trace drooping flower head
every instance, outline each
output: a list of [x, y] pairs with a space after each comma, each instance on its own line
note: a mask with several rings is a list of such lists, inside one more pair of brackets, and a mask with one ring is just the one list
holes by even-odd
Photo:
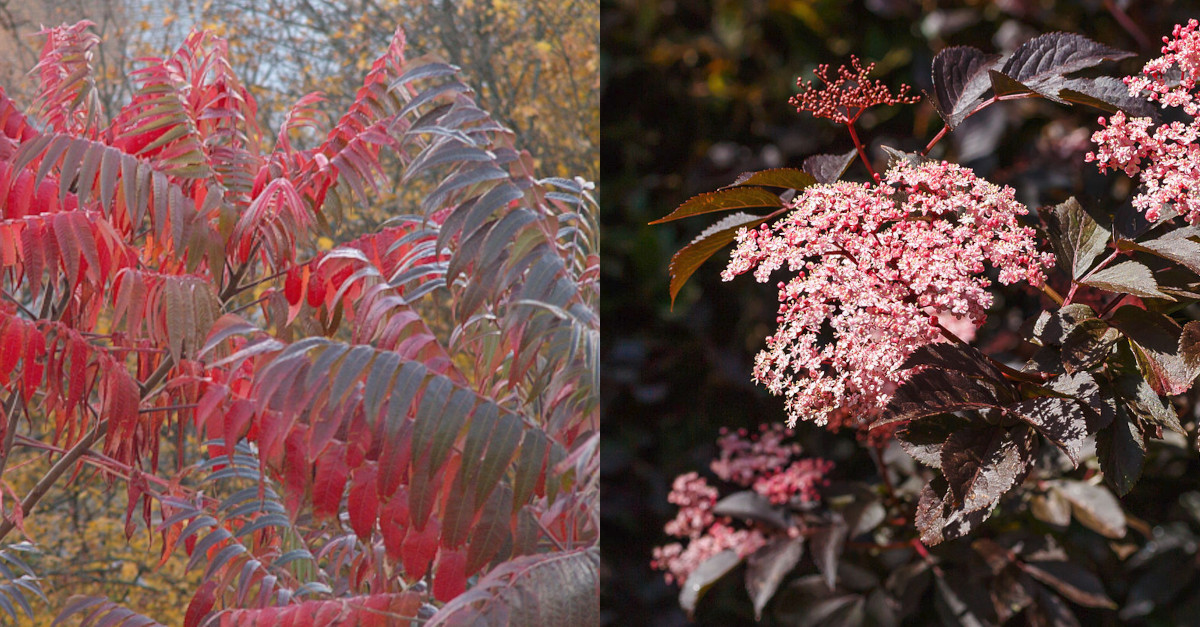
[[1024, 281], [1040, 286], [1053, 256], [1037, 251], [1033, 229], [1019, 225], [1018, 218], [1028, 210], [1014, 198], [1014, 191], [977, 178], [971, 170], [943, 161], [915, 165], [902, 161], [890, 169], [879, 186], [844, 182], [808, 187], [792, 201], [793, 212], [774, 224], [740, 232], [730, 263], [721, 276], [726, 280], [751, 270], [762, 283], [785, 265], [795, 276], [779, 283], [778, 327], [755, 360], [754, 377], [772, 393], [786, 397], [790, 427], [803, 418], [824, 425], [834, 411], [866, 423], [885, 406], [900, 379], [899, 366], [917, 348], [942, 338], [937, 316], [948, 313], [980, 326], [992, 302], [985, 263], [995, 267], [1002, 284]]
[[830, 76], [830, 67], [826, 64], [819, 65], [814, 73], [823, 85], [797, 78], [797, 85], [802, 92], [788, 100], [799, 112], [808, 111], [816, 117], [828, 119], [841, 124], [850, 124], [866, 109], [878, 105], [912, 104], [920, 100], [920, 96], [908, 95], [909, 85], [901, 85], [896, 94], [892, 94], [889, 88], [881, 81], [868, 79], [869, 74], [876, 65], [872, 63], [863, 68], [857, 57], [851, 56], [852, 69], [845, 66], [839, 67], [836, 76]]
[[1195, 143], [1200, 131], [1200, 104], [1196, 99], [1196, 88], [1200, 75], [1200, 24], [1193, 18], [1186, 26], [1176, 25], [1172, 37], [1164, 37], [1163, 55], [1148, 62], [1139, 76], [1129, 76], [1124, 79], [1131, 96], [1141, 96], [1160, 103], [1162, 108], [1179, 108], [1192, 119], [1189, 123], [1175, 122], [1155, 126], [1148, 117], [1129, 118], [1119, 110], [1107, 120], [1100, 118], [1102, 129], [1093, 134], [1092, 139], [1097, 145], [1097, 151], [1086, 155], [1086, 161], [1095, 161], [1102, 172], [1109, 169], [1124, 171], [1128, 176], [1137, 176], [1145, 189], [1133, 199], [1134, 206], [1145, 212], [1147, 219], [1153, 222], [1161, 218], [1163, 205], [1170, 205], [1192, 224], [1200, 223], [1200, 147]]

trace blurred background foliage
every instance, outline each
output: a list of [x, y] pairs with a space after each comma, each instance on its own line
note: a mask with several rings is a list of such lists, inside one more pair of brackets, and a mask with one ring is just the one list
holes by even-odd
[[[88, 19], [102, 42], [95, 60], [97, 86], [104, 109], [112, 113], [129, 100], [134, 86], [129, 75], [143, 57], [164, 57], [181, 45], [191, 28], [210, 28], [229, 42], [232, 67], [257, 100], [265, 142], [274, 143], [274, 132], [293, 102], [313, 90], [325, 93], [323, 128], [329, 128], [348, 107], [372, 61], [384, 52], [398, 25], [407, 33], [409, 58], [431, 54], [462, 67], [462, 80], [476, 89], [480, 104], [517, 134], [519, 145], [533, 154], [542, 176], [599, 177], [599, 6], [592, 0], [50, 0], [38, 2], [0, 1], [0, 84], [17, 103], [31, 103], [39, 81], [31, 73], [44, 44], [41, 28]], [[161, 540], [139, 525], [129, 542], [125, 536], [126, 492], [117, 485], [111, 492], [85, 468], [81, 480], [49, 495], [23, 528], [42, 553], [27, 560], [41, 576], [52, 608], [61, 608], [72, 594], [98, 594], [171, 624], [180, 624], [200, 572], [185, 573], [182, 550], [158, 568]], [[413, 212], [433, 181], [418, 180], [402, 189], [385, 188], [370, 208], [335, 221], [324, 248], [372, 229], [394, 215]], [[41, 451], [25, 450], [0, 482], [3, 499], [26, 494], [49, 465]], [[291, 140], [304, 148], [322, 139], [316, 133]], [[57, 612], [39, 611], [33, 624], [48, 624]]]
[[[721, 285], [718, 274], [728, 254], [722, 251], [696, 273], [670, 309], [667, 268], [671, 255], [718, 217], [708, 216], [652, 227], [645, 223], [665, 215], [690, 196], [731, 184], [739, 173], [773, 167], [797, 167], [812, 153], [841, 153], [853, 147], [843, 129], [798, 113], [787, 102], [799, 75], [809, 79], [817, 63], [846, 64], [851, 53], [878, 64], [873, 75], [894, 87], [903, 82], [927, 91], [933, 54], [947, 46], [968, 45], [1003, 54], [1036, 34], [1067, 30], [1138, 54], [1134, 59], [1102, 68], [1110, 75], [1136, 74], [1176, 23], [1198, 16], [1195, 2], [1057, 1], [815, 0], [602, 0], [601, 44], [603, 232], [603, 298], [602, 605], [606, 625], [686, 625], [677, 604], [678, 591], [649, 568], [651, 547], [668, 541], [661, 527], [676, 511], [666, 500], [674, 476], [693, 470], [706, 474], [719, 430], [783, 421], [782, 403], [751, 383], [752, 358], [775, 323], [775, 289], [746, 277]], [[933, 155], [966, 164], [994, 182], [1016, 186], [1020, 200], [1035, 208], [1078, 195], [1083, 203], [1115, 210], [1130, 197], [1129, 180], [1118, 176], [1103, 177], [1083, 161], [1099, 110], [1059, 107], [1044, 101], [1019, 101], [988, 108], [941, 142]], [[1181, 440], [1156, 447], [1142, 483], [1123, 501], [1130, 512], [1149, 520], [1142, 530], [1151, 535], [1199, 528], [1182, 503], [1200, 494], [1200, 468], [1194, 448]], [[882, 164], [881, 144], [910, 151], [922, 148], [943, 125], [931, 105], [875, 108], [859, 122], [859, 132]], [[808, 453], [837, 461], [833, 477], [878, 480], [874, 466], [850, 434], [832, 435], [803, 423], [796, 434]], [[1038, 303], [1035, 293], [999, 296], [978, 347], [992, 355], [1020, 357], [1021, 343], [1015, 331]], [[699, 618], [707, 624], [740, 624], [754, 619], [739, 577], [729, 577], [701, 602]], [[1105, 582], [1122, 606], [1130, 583], [1110, 580], [1124, 574], [1110, 571]], [[1194, 421], [1195, 399], [1186, 399], [1184, 419]], [[846, 178], [864, 180], [865, 170], [855, 163]], [[1166, 593], [1150, 605], [1169, 606], [1174, 598]], [[1114, 625], [1115, 611], [1092, 616]], [[1183, 571], [1188, 581], [1195, 573], [1194, 563]]]

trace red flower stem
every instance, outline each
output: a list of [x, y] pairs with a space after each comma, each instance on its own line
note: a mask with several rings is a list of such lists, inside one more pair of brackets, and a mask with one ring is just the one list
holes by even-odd
[[858, 118], [857, 114], [855, 117], [847, 122], [846, 126], [854, 143], [860, 157], [874, 181], [878, 182], [880, 177], [873, 168], [867, 156], [863, 145], [858, 136], [854, 127], [854, 123]]

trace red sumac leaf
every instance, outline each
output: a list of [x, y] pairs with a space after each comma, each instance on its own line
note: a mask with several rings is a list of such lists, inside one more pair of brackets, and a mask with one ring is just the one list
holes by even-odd
[[408, 499], [407, 491], [402, 487], [381, 509], [379, 519], [380, 527], [388, 557], [393, 560], [398, 561], [402, 559], [404, 542], [410, 526]]
[[217, 582], [210, 580], [201, 584], [197, 590], [188, 606], [184, 619], [183, 627], [198, 627], [211, 611], [216, 601], [216, 594]]
[[290, 305], [297, 305], [302, 301], [304, 288], [303, 279], [303, 274], [300, 268], [293, 266], [286, 274], [284, 289], [285, 296]]
[[[348, 499], [348, 510], [351, 527], [360, 540], [368, 543], [372, 536], [379, 508], [379, 500], [375, 485], [376, 479], [376, 466], [370, 462], [354, 469], [351, 475]], [[397, 496], [392, 498], [397, 501]]]
[[440, 530], [440, 525], [437, 519], [431, 517], [427, 521], [424, 529], [419, 531], [411, 527], [406, 534], [401, 549], [403, 565], [407, 578], [411, 580], [421, 577], [426, 573], [438, 550]]
[[446, 603], [466, 590], [466, 576], [465, 569], [466, 557], [463, 550], [450, 550], [443, 548], [438, 551], [434, 567], [433, 592], [435, 598]]
[[345, 460], [345, 444], [335, 441], [316, 461], [316, 474], [313, 487], [313, 497], [314, 515], [318, 518], [327, 517], [335, 520], [340, 509], [341, 499], [346, 486], [348, 470]]

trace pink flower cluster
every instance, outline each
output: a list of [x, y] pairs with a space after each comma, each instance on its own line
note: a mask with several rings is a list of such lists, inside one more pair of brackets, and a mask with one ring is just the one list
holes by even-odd
[[1197, 118], [1200, 106], [1196, 99], [1197, 81], [1200, 77], [1200, 34], [1197, 20], [1193, 19], [1186, 26], [1176, 25], [1172, 38], [1164, 38], [1163, 56], [1150, 61], [1144, 66], [1141, 76], [1125, 77], [1130, 95], [1142, 95], [1152, 101], [1159, 101], [1163, 108], [1180, 108], [1193, 119], [1188, 123], [1174, 122], [1160, 125], [1151, 132], [1152, 120], [1144, 117], [1129, 118], [1119, 110], [1107, 120], [1100, 118], [1101, 130], [1093, 134], [1092, 138], [1098, 149], [1084, 158], [1089, 162], [1096, 162], [1102, 172], [1108, 169], [1121, 170], [1130, 176], [1137, 176], [1145, 189], [1132, 202], [1152, 222], [1161, 219], [1163, 205], [1171, 205], [1192, 224], [1200, 223], [1200, 147], [1195, 143], [1200, 131], [1200, 122]]
[[1019, 225], [1018, 217], [1028, 212], [1008, 187], [999, 187], [975, 176], [971, 170], [943, 161], [918, 165], [902, 162], [890, 169], [879, 186], [845, 182], [807, 187], [792, 203], [794, 210], [778, 223], [740, 231], [730, 263], [721, 276], [726, 280], [751, 270], [761, 283], [784, 265], [797, 276], [779, 284], [778, 329], [755, 359], [754, 378], [774, 394], [786, 396], [790, 427], [802, 418], [826, 425], [830, 413], [840, 409], [865, 424], [886, 404], [899, 381], [898, 366], [917, 348], [937, 340], [941, 331], [935, 320], [944, 313], [967, 319], [978, 328], [992, 302], [984, 262], [998, 269], [998, 279], [1005, 284], [1025, 281], [1039, 286], [1044, 280], [1043, 268], [1052, 265], [1053, 255], [1037, 251], [1033, 229]]
[[690, 539], [686, 550], [679, 542], [653, 548], [652, 567], [666, 571], [665, 578], [668, 583], [678, 582], [682, 585], [691, 573], [705, 561], [726, 549], [735, 549], [741, 557], [748, 556], [766, 543], [766, 537], [759, 529], [733, 529], [728, 518], [717, 521], [711, 511], [717, 500], [717, 490], [707, 485], [706, 481], [694, 471], [677, 477], [668, 498], [669, 502], [681, 506], [677, 516], [665, 526], [665, 531], [672, 536]]
[[[782, 442], [793, 433], [777, 424], [760, 426], [760, 432], [752, 435], [743, 429], [736, 432], [723, 431], [717, 443], [722, 453], [711, 465], [718, 478], [743, 487], [749, 487], [775, 504], [780, 505], [793, 501], [814, 502], [820, 499], [819, 489], [829, 483], [825, 476], [833, 469], [833, 462], [816, 458], [793, 460], [800, 452], [799, 445]], [[680, 542], [654, 548], [652, 566], [665, 572], [667, 583], [682, 582], [703, 562], [726, 549], [734, 549], [742, 557], [748, 556], [766, 543], [772, 535], [786, 532], [759, 528], [737, 529], [729, 517], [716, 517], [712, 511], [718, 500], [718, 491], [695, 472], [676, 477], [668, 501], [680, 507], [679, 513], [664, 528], [669, 535], [689, 541], [685, 548]], [[785, 531], [793, 536], [799, 533], [799, 527]]]

